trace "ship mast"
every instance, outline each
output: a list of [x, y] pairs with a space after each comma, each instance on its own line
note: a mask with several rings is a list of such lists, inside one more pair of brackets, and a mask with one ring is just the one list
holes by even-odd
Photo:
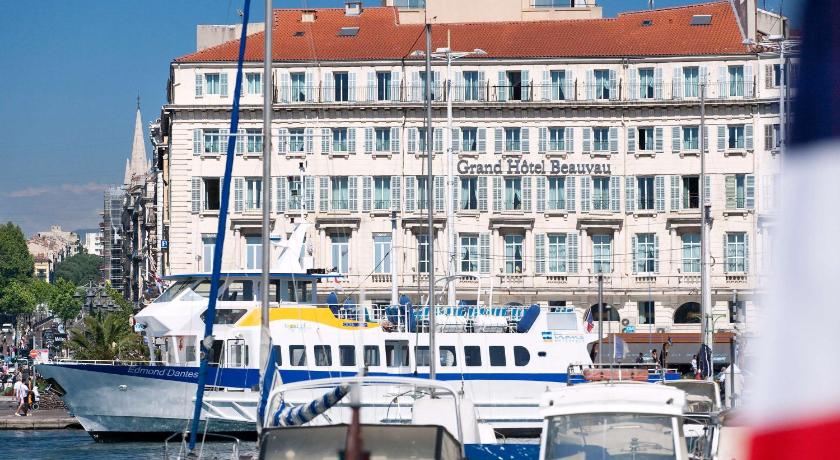
[[265, 0], [264, 62], [263, 67], [263, 162], [262, 193], [262, 243], [261, 309], [260, 346], [260, 369], [266, 369], [270, 348], [269, 311], [269, 278], [271, 266], [270, 223], [270, 218], [271, 144], [272, 98], [272, 37], [273, 19], [272, 0]]
[[433, 149], [431, 83], [432, 85], [431, 60], [431, 24], [427, 21], [425, 25], [426, 46], [425, 55], [425, 76], [426, 130], [427, 175], [426, 188], [426, 206], [428, 215], [427, 224], [427, 241], [428, 275], [429, 336], [429, 347], [430, 369], [429, 378], [433, 380], [436, 378], [436, 359], [435, 336], [436, 324], [434, 276], [435, 276], [434, 257], [433, 196]]

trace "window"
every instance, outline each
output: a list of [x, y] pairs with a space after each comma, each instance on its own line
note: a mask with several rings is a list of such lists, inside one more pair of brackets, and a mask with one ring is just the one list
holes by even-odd
[[246, 244], [246, 268], [250, 270], [260, 269], [262, 265], [262, 244], [260, 236], [245, 236]]
[[643, 151], [654, 151], [654, 129], [651, 127], [639, 127], [638, 130], [638, 150]]
[[380, 366], [380, 351], [378, 346], [365, 345], [364, 348], [364, 364], [366, 367], [375, 366]]
[[683, 234], [681, 238], [682, 242], [682, 272], [691, 274], [700, 273], [700, 258], [701, 254], [700, 239], [700, 235], [695, 233]]
[[514, 346], [514, 364], [517, 366], [525, 366], [529, 363], [530, 359], [530, 354], [526, 348], [522, 346]]
[[574, 7], [574, 0], [532, 0], [533, 7], [538, 8], [563, 8]]
[[772, 64], [772, 70], [770, 83], [772, 88], [777, 88], [781, 86], [781, 64]]
[[305, 152], [305, 133], [303, 128], [292, 128], [288, 130], [289, 136], [289, 151], [293, 153], [296, 152]]
[[218, 211], [220, 207], [220, 178], [203, 178], [204, 188], [204, 211]]
[[246, 73], [247, 91], [248, 94], [257, 95], [262, 93], [262, 81], [260, 73]]
[[305, 347], [302, 345], [290, 345], [289, 350], [290, 364], [293, 366], [306, 366], [306, 358]]
[[248, 211], [257, 211], [262, 209], [262, 179], [247, 178], [245, 181], [246, 189], [246, 198], [245, 209]]
[[390, 128], [375, 128], [375, 150], [378, 152], [390, 152], [391, 148], [391, 141]]
[[548, 151], [562, 151], [566, 150], [565, 143], [565, 129], [558, 127], [553, 127], [548, 129], [548, 133], [549, 137], [548, 142]]
[[379, 233], [373, 235], [374, 245], [374, 273], [390, 273], [391, 269], [391, 234]]
[[553, 176], [548, 178], [548, 199], [547, 206], [549, 210], [563, 210], [566, 208], [565, 197], [566, 193], [565, 188], [565, 178]]
[[[420, 81], [420, 86], [421, 84], [420, 93], [422, 96], [423, 100], [427, 100], [426, 86], [427, 76], [425, 71], [419, 71]], [[431, 94], [428, 98], [432, 100], [436, 99], [437, 91], [436, 93], [437, 88], [436, 87], [438, 83], [435, 72], [432, 72], [432, 78], [430, 84], [431, 90]]]
[[340, 273], [349, 273], [349, 235], [337, 235], [333, 234], [331, 240], [332, 266]]
[[246, 153], [254, 153], [258, 154], [263, 152], [263, 138], [262, 129], [245, 129], [246, 137]]
[[288, 210], [300, 210], [302, 207], [302, 199], [303, 193], [300, 176], [289, 176], [287, 179], [289, 193], [288, 200]]
[[746, 273], [746, 233], [740, 232], [736, 233], [726, 233], [726, 247], [725, 262], [726, 272], [735, 272]]
[[478, 177], [461, 177], [460, 181], [461, 185], [460, 196], [460, 209], [465, 210], [478, 210]]
[[609, 189], [610, 177], [593, 177], [592, 180], [593, 187], [592, 200], [592, 210], [610, 211], [610, 202]]
[[204, 153], [214, 153], [216, 154], [221, 153], [221, 137], [219, 129], [205, 129], [203, 137], [204, 139]]
[[699, 97], [699, 67], [683, 67], [684, 91], [684, 96], [687, 98], [692, 98]]
[[401, 9], [421, 9], [425, 8], [425, 0], [394, 0], [394, 6], [395, 6]]
[[508, 71], [505, 73], [506, 77], [506, 88], [500, 88], [500, 90], [505, 92], [508, 100], [526, 100], [522, 97], [524, 96], [523, 88], [522, 75], [522, 71]]
[[331, 210], [349, 210], [349, 194], [348, 177], [344, 176], [331, 177]]
[[611, 98], [610, 89], [610, 70], [600, 69], [598, 70], [594, 70], [595, 84], [595, 90], [594, 94], [596, 99], [607, 100]]
[[742, 65], [728, 66], [729, 88], [729, 97], [740, 97], [744, 96], [744, 68]]
[[688, 302], [683, 304], [674, 312], [673, 323], [676, 324], [697, 324], [701, 323], [702, 314], [701, 311], [701, 305], [696, 302]]
[[521, 151], [521, 128], [504, 128], [505, 142], [505, 151], [512, 152]]
[[386, 341], [385, 346], [386, 366], [393, 367], [408, 366], [409, 364], [408, 347], [407, 342], [397, 341]]
[[471, 234], [467, 235], [461, 235], [460, 239], [461, 265], [461, 272], [466, 273], [474, 273], [479, 271], [478, 262], [478, 235]]
[[428, 346], [415, 346], [415, 362], [416, 366], [424, 366], [426, 367], [430, 366], [430, 351]]
[[418, 176], [416, 179], [416, 197], [417, 205], [416, 207], [418, 211], [422, 211], [427, 209], [428, 194], [427, 187], [427, 176]]
[[475, 71], [463, 71], [464, 91], [464, 101], [475, 101], [479, 100], [480, 83], [479, 82], [479, 72]]
[[688, 126], [682, 128], [682, 134], [683, 150], [699, 150], [699, 126]]
[[204, 75], [205, 79], [206, 94], [211, 95], [220, 95], [220, 87], [221, 89], [220, 80], [220, 73], [210, 73]]
[[[221, 294], [219, 295], [218, 300], [225, 301], [251, 301], [255, 300], [254, 289], [254, 285], [253, 281], [247, 280], [234, 280], [225, 284]], [[209, 293], [209, 282], [208, 284], [208, 295]]]
[[347, 128], [332, 128], [332, 150], [335, 152], [348, 152], [348, 132]]
[[427, 139], [426, 128], [417, 128], [418, 132], [417, 141], [418, 139], [418, 152], [423, 153], [427, 153]]
[[655, 87], [654, 72], [654, 68], [642, 68], [638, 70], [640, 86], [639, 91], [639, 99], [653, 99], [655, 94], [654, 87]]
[[555, 71], [550, 72], [551, 84], [551, 100], [565, 100], [566, 96], [565, 92], [566, 78], [565, 71]]
[[594, 128], [592, 129], [594, 141], [594, 151], [609, 151], [609, 128], [603, 127], [598, 128]]
[[477, 152], [477, 128], [461, 128], [461, 150], [465, 152]]
[[374, 188], [374, 195], [373, 197], [374, 201], [373, 205], [375, 210], [388, 210], [391, 206], [391, 178], [388, 176], [377, 176], [373, 178]]
[[523, 269], [523, 245], [524, 235], [510, 234], [508, 235], [504, 235], [505, 257], [505, 273], [522, 273]]
[[593, 253], [594, 273], [611, 273], [611, 263], [612, 235], [592, 235], [593, 245]]
[[549, 273], [563, 273], [567, 272], [567, 251], [566, 234], [548, 234], [548, 269]]
[[737, 174], [726, 176], [726, 204], [728, 209], [746, 209], [746, 175], [742, 174]]
[[700, 205], [700, 195], [699, 176], [684, 176], [682, 179], [682, 207], [685, 209], [699, 209]]
[[378, 101], [386, 101], [391, 100], [391, 81], [392, 77], [390, 71], [381, 71], [376, 73], [377, 89], [376, 87]]
[[489, 346], [490, 366], [506, 366], [506, 355], [504, 346]]
[[290, 74], [291, 82], [291, 102], [302, 102], [306, 101], [306, 82], [305, 73], [301, 72], [293, 72]]
[[331, 346], [327, 345], [314, 345], [314, 357], [316, 366], [332, 366], [332, 361]]
[[765, 150], [770, 151], [775, 151], [779, 149], [780, 145], [780, 124], [769, 124], [765, 126]]
[[355, 347], [352, 345], [339, 345], [339, 362], [340, 366], [355, 366], [356, 364]]
[[638, 314], [639, 318], [638, 323], [639, 324], [655, 325], [655, 318], [654, 301], [638, 301]]
[[202, 258], [203, 272], [208, 273], [212, 272], [212, 267], [214, 255], [216, 239], [216, 234], [203, 234], [202, 237]]
[[417, 234], [418, 264], [418, 273], [428, 273], [429, 269], [429, 258], [428, 249], [429, 251], [428, 235], [422, 234]]
[[741, 150], [745, 148], [745, 144], [744, 125], [728, 125], [728, 149], [733, 150]]
[[504, 178], [505, 190], [505, 210], [509, 211], [513, 210], [517, 211], [522, 210], [522, 178]]
[[638, 210], [655, 210], [654, 177], [637, 177], [637, 194], [638, 198], [637, 203]]
[[655, 234], [649, 233], [645, 233], [643, 234], [637, 234], [636, 238], [635, 259], [635, 271], [638, 273], [654, 273], [656, 270], [656, 249]]
[[440, 366], [445, 367], [452, 367], [457, 365], [456, 354], [454, 346], [439, 346], [439, 356]]
[[745, 301], [737, 301], [728, 301], [729, 317], [729, 322], [734, 323], [743, 322], [746, 312], [745, 307], [746, 309]]
[[333, 74], [334, 92], [334, 101], [339, 102], [345, 102], [349, 100], [349, 76], [347, 72], [337, 72]]
[[464, 348], [465, 362], [466, 366], [481, 366], [481, 355], [479, 346], [465, 346]]

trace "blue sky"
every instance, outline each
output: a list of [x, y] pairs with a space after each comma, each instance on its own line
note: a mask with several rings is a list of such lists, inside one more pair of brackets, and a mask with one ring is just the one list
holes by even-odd
[[[0, 145], [0, 222], [11, 221], [18, 223], [27, 235], [58, 223], [67, 229], [95, 228], [98, 224], [104, 186], [122, 182], [125, 159], [130, 155], [136, 98], [140, 94], [144, 125], [157, 117], [164, 101], [169, 62], [174, 58], [195, 50], [195, 25], [232, 23], [238, 21], [236, 11], [243, 1], [229, 0], [51, 1], [4, 2], [2, 6], [3, 25], [0, 29], [0, 63], [0, 122], [4, 133]], [[647, 8], [648, 0], [600, 0], [605, 16]], [[343, 5], [342, 0], [274, 0], [274, 7], [318, 7]], [[685, 0], [656, 0], [655, 7], [664, 7], [698, 2]], [[262, 21], [262, 2], [257, 0], [252, 7], [252, 21]], [[805, 0], [787, 0], [785, 10], [792, 10]], [[766, 8], [777, 11], [780, 0], [766, 0]], [[379, 1], [365, 1], [369, 5], [377, 5]]]

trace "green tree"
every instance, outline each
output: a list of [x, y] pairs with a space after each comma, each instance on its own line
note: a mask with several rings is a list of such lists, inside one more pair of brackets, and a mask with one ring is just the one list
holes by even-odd
[[34, 271], [34, 260], [27, 247], [26, 240], [20, 227], [10, 222], [4, 225], [0, 225], [0, 297], [4, 296], [1, 292], [15, 280], [23, 282], [31, 278]]
[[38, 279], [33, 278], [33, 279], [28, 280], [27, 286], [35, 301], [35, 305], [45, 304], [49, 304], [54, 294], [54, 286], [48, 282]]
[[51, 295], [48, 300], [48, 304], [51, 311], [66, 324], [68, 320], [75, 318], [81, 310], [83, 306], [81, 299], [75, 296], [77, 290], [74, 284], [60, 277], [56, 282], [51, 291]]
[[57, 278], [63, 278], [78, 286], [88, 283], [92, 281], [97, 281], [101, 279], [101, 274], [100, 270], [102, 263], [102, 258], [98, 256], [85, 253], [82, 252], [74, 255], [57, 264], [55, 268], [55, 274]]
[[7, 315], [15, 316], [31, 314], [34, 310], [37, 303], [31, 287], [31, 280], [25, 281], [13, 280], [3, 291], [0, 297], [0, 312]]
[[132, 330], [128, 322], [123, 319], [120, 314], [112, 313], [110, 314], [85, 316], [82, 327], [71, 328], [68, 345], [77, 359], [92, 360], [146, 360], [142, 338]]

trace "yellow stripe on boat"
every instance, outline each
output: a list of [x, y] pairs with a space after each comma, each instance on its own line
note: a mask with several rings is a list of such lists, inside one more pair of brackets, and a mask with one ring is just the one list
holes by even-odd
[[[292, 321], [296, 320], [316, 323], [340, 329], [369, 329], [378, 327], [378, 323], [366, 322], [360, 322], [353, 320], [336, 318], [329, 308], [318, 308], [308, 307], [304, 308], [294, 307], [275, 307], [269, 309], [269, 322], [284, 320], [287, 321]], [[236, 322], [235, 326], [240, 327], [259, 326], [261, 322], [261, 312], [260, 308], [252, 309]]]

